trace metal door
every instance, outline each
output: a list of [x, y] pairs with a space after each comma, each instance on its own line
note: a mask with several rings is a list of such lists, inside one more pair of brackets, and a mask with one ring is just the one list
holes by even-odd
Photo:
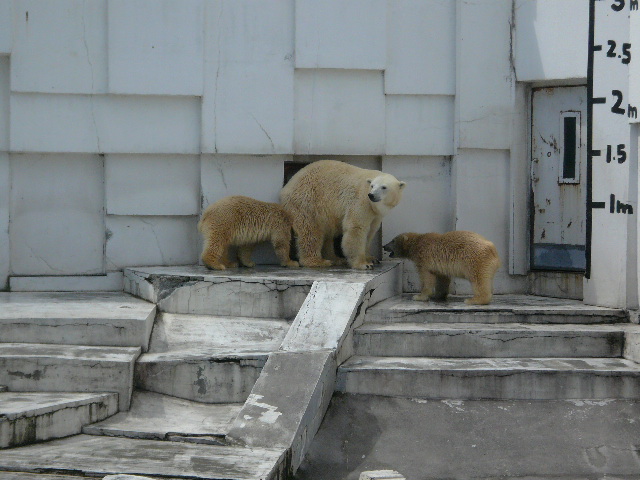
[[587, 158], [586, 145], [587, 123], [586, 112], [587, 96], [586, 87], [556, 87], [534, 89], [532, 99], [531, 173], [532, 187], [532, 202], [531, 269], [538, 270], [583, 271], [585, 266]]

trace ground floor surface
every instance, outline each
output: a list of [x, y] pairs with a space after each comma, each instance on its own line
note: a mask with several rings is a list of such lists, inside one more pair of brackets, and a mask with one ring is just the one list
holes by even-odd
[[335, 394], [323, 423], [305, 460], [296, 475], [296, 480], [357, 480], [362, 471], [391, 469], [396, 470], [410, 480], [452, 479], [589, 480], [604, 479], [611, 480], [640, 478], [640, 401], [619, 400], [497, 401], [428, 400], [345, 394]]

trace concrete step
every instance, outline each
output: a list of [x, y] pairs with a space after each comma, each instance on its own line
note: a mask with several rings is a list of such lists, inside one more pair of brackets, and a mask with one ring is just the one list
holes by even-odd
[[68, 475], [46, 474], [33, 473], [21, 472], [1, 472], [0, 477], [3, 480], [87, 480], [87, 477], [73, 476]]
[[9, 390], [15, 392], [116, 392], [119, 396], [118, 402], [119, 410], [128, 410], [131, 395], [134, 364], [140, 353], [140, 347], [110, 347], [8, 343], [0, 343], [0, 383], [8, 386]]
[[128, 412], [122, 412], [104, 421], [85, 426], [82, 431], [86, 434], [162, 440], [185, 441], [196, 443], [224, 444], [224, 439], [233, 421], [242, 407], [243, 403], [223, 404], [204, 404], [150, 392], [134, 391], [132, 398], [131, 407]]
[[237, 268], [220, 271], [214, 271], [202, 266], [156, 267], [133, 267], [124, 269], [124, 290], [157, 305], [160, 311], [174, 313], [293, 319], [300, 309], [314, 281], [367, 282], [396, 267], [398, 262], [384, 262], [370, 271], [355, 271], [347, 268], [335, 267], [324, 269], [298, 268], [287, 268], [272, 266], [258, 266], [254, 268]]
[[618, 357], [622, 356], [626, 330], [639, 330], [639, 326], [618, 324], [604, 325], [515, 324], [442, 323], [366, 323], [354, 331], [355, 355], [368, 356], [390, 356], [471, 357]]
[[0, 394], [0, 448], [9, 448], [76, 434], [80, 433], [84, 425], [102, 420], [116, 413], [118, 409], [118, 395], [114, 393], [101, 394], [79, 393], [20, 392], [6, 392]]
[[447, 302], [422, 302], [412, 300], [412, 293], [390, 298], [379, 303], [367, 310], [366, 321], [376, 323], [392, 322], [475, 323], [573, 323], [582, 324], [617, 323], [628, 322], [627, 314], [623, 309], [619, 309], [586, 305], [577, 300], [561, 299], [528, 295], [495, 295], [491, 304], [482, 306], [464, 304], [465, 297], [451, 296]]
[[204, 445], [178, 442], [166, 442], [116, 437], [78, 435], [68, 438], [14, 449], [4, 450], [0, 456], [0, 471], [16, 471], [78, 475], [89, 477], [101, 477], [110, 474], [127, 474], [176, 479], [180, 478], [216, 480], [276, 480], [284, 455], [284, 450]]
[[628, 399], [640, 399], [640, 365], [628, 360], [619, 358], [453, 358], [400, 357], [374, 357], [354, 356], [339, 367], [336, 390], [343, 392], [389, 396], [441, 399], [597, 399], [611, 398]]
[[289, 322], [277, 319], [229, 317], [162, 313], [158, 317], [152, 335], [149, 350], [138, 359], [135, 368], [135, 385], [139, 389], [205, 403], [222, 403], [245, 402], [270, 353], [278, 349], [289, 327]]
[[201, 266], [187, 266], [185, 267], [142, 267], [128, 268], [124, 270], [124, 290], [144, 299], [157, 304], [160, 311], [172, 313], [278, 318], [292, 319], [297, 313], [311, 287], [313, 281], [308, 272], [304, 273], [299, 269], [291, 269], [276, 267], [259, 267], [248, 269], [228, 269], [224, 271], [213, 271]]
[[33, 343], [87, 345], [98, 346], [138, 346], [146, 350], [156, 311], [155, 305], [123, 293], [98, 292], [94, 293], [53, 293], [49, 292], [27, 293], [0, 293], [0, 341], [15, 343]]

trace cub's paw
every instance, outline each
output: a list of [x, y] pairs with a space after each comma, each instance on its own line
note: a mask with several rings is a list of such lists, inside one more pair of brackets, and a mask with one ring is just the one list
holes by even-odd
[[284, 267], [295, 268], [300, 267], [300, 264], [296, 261], [291, 260], [287, 262], [280, 265]]
[[368, 263], [371, 263], [375, 265], [380, 263], [380, 260], [373, 256], [367, 256], [367, 258], [366, 258]]
[[374, 268], [372, 267], [374, 267], [372, 263], [361, 263], [357, 264], [355, 264], [351, 267], [354, 269], [363, 270], [369, 270]]

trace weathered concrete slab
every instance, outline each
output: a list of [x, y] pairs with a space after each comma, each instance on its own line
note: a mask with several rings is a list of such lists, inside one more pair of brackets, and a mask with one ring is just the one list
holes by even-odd
[[367, 310], [367, 321], [378, 323], [387, 322], [435, 322], [439, 323], [450, 322], [473, 323], [607, 323], [628, 322], [625, 310], [587, 305], [578, 300], [562, 299], [524, 295], [495, 295], [491, 304], [482, 306], [464, 304], [465, 297], [453, 296], [446, 302], [421, 302], [412, 300], [410, 295], [406, 295], [392, 297]]
[[135, 361], [140, 353], [140, 347], [109, 347], [7, 343], [0, 343], [0, 383], [7, 385], [11, 391], [86, 392], [116, 392], [119, 396], [119, 410], [128, 410], [132, 389], [132, 381]]
[[337, 349], [348, 332], [349, 327], [353, 321], [362, 305], [366, 285], [361, 283], [325, 282], [317, 282], [312, 286], [311, 290], [294, 321], [282, 345], [282, 351], [303, 351], [329, 349]]
[[118, 399], [115, 393], [103, 394], [31, 392], [6, 392], [0, 394], [0, 448], [9, 448], [80, 433], [83, 425], [99, 421], [115, 414], [118, 409]]
[[158, 317], [153, 330], [150, 344], [149, 353], [188, 352], [192, 353], [231, 352], [270, 352], [278, 349], [289, 328], [289, 323], [283, 320], [276, 319], [195, 315], [161, 313]]
[[268, 353], [263, 352], [259, 353], [224, 354], [220, 352], [205, 355], [186, 352], [176, 353], [171, 352], [158, 354], [146, 354], [136, 363], [134, 381], [136, 388], [205, 403], [225, 403], [245, 401], [257, 379], [268, 357]]
[[250, 269], [242, 268], [213, 271], [201, 266], [165, 267], [144, 267], [128, 268], [124, 270], [124, 287], [125, 291], [157, 304], [159, 309], [166, 312], [292, 319], [303, 303], [314, 281], [366, 283], [384, 272], [397, 267], [397, 262], [386, 262], [377, 266], [371, 271], [364, 272], [343, 268], [315, 269], [294, 269], [272, 266], [260, 266]]
[[598, 325], [512, 324], [416, 323], [402, 323], [366, 323], [357, 329], [354, 336], [357, 355], [378, 356], [480, 357], [621, 357], [626, 333], [639, 330], [637, 326], [616, 324]]
[[197, 443], [221, 444], [233, 421], [242, 407], [242, 404], [203, 404], [149, 392], [134, 391], [129, 412], [120, 413], [104, 421], [85, 426], [82, 431], [86, 434], [95, 435], [120, 436], [133, 438], [186, 441]]
[[290, 448], [292, 452], [292, 465], [295, 472], [302, 458], [321, 422], [334, 390], [336, 365], [334, 353], [331, 349], [305, 352], [277, 352], [272, 354], [246, 402], [233, 424], [227, 436], [229, 442], [258, 447], [275, 447]]
[[362, 471], [394, 468], [408, 479], [547, 480], [586, 480], [607, 479], [616, 480], [640, 478], [640, 462], [637, 455], [638, 423], [640, 416], [640, 402], [625, 400], [495, 401], [430, 400], [337, 394], [333, 398], [324, 421], [303, 463], [294, 478], [298, 480], [357, 480]]
[[93, 293], [10, 292], [0, 294], [0, 336], [3, 342], [107, 346], [140, 346], [144, 351], [148, 347], [149, 337], [153, 324], [156, 309], [154, 305], [124, 293], [99, 292]]
[[15, 449], [5, 450], [0, 457], [0, 470], [51, 473], [81, 473], [86, 476], [93, 476], [113, 474], [126, 474], [152, 476], [215, 480], [274, 480], [283, 456], [283, 450], [271, 449], [214, 446], [175, 442], [163, 442], [113, 437], [103, 437], [79, 435], [69, 438]]
[[152, 335], [149, 352], [140, 356], [135, 369], [135, 384], [141, 389], [196, 401], [210, 403], [242, 402], [246, 399], [270, 353], [278, 349], [289, 327], [289, 323], [279, 319], [229, 317], [162, 313], [158, 317]]
[[357, 357], [350, 359], [338, 368], [336, 390], [340, 392], [426, 398], [479, 399], [601, 399], [609, 398], [630, 399], [640, 398], [640, 366], [634, 362], [618, 358], [520, 358], [477, 358], [473, 359], [409, 357]]

